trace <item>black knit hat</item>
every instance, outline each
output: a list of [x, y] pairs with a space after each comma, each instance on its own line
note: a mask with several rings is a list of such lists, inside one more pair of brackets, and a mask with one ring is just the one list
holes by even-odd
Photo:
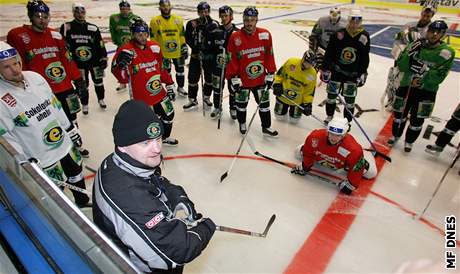
[[112, 131], [115, 145], [122, 147], [127, 146], [150, 139], [155, 139], [161, 137], [163, 133], [163, 130], [161, 121], [149, 106], [145, 102], [136, 100], [129, 100], [122, 104], [115, 116]]

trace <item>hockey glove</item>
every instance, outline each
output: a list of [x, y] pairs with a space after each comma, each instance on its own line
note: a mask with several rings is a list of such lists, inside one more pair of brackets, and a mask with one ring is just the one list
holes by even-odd
[[420, 40], [417, 40], [411, 44], [408, 50], [408, 54], [410, 57], [414, 57], [414, 55], [418, 53], [421, 49], [424, 43], [424, 40], [422, 39], [418, 39]]
[[174, 84], [170, 84], [172, 85], [168, 85], [166, 86], [167, 94], [167, 95], [171, 101], [175, 101], [176, 97], [174, 90]]
[[331, 72], [326, 70], [327, 71], [320, 70], [320, 80], [325, 83], [328, 83], [330, 81], [331, 77]]
[[75, 87], [75, 91], [80, 98], [86, 88], [86, 84], [83, 78], [79, 78], [75, 80], [74, 79], [73, 83]]
[[346, 179], [339, 183], [339, 188], [341, 193], [343, 193], [347, 195], [351, 195], [352, 193], [356, 188]]
[[180, 196], [177, 204], [175, 207], [174, 211], [174, 215], [179, 211], [183, 210], [187, 216], [187, 219], [191, 221], [195, 221], [200, 219], [203, 218], [202, 214], [196, 212], [193, 202], [192, 202], [185, 196]]
[[231, 89], [233, 92], [234, 93], [239, 93], [240, 87], [241, 89], [242, 82], [240, 78], [238, 77], [233, 77], [235, 78], [231, 78]]
[[188, 57], [188, 48], [186, 44], [183, 44], [181, 48], [181, 56], [185, 61]]
[[265, 84], [266, 90], [267, 90], [271, 89], [274, 81], [274, 74], [268, 73], [267, 73], [265, 77]]
[[133, 52], [129, 50], [125, 49], [123, 49], [119, 54], [117, 57], [116, 62], [118, 67], [122, 69], [126, 68], [129, 64], [130, 65], [134, 56]]
[[107, 68], [108, 65], [107, 58], [101, 58], [99, 62], [99, 66], [102, 70], [103, 69]]
[[411, 58], [410, 63], [410, 71], [416, 74], [421, 75], [422, 75], [429, 70], [428, 66], [423, 62], [417, 59], [413, 58]]
[[72, 125], [66, 130], [69, 135], [70, 138], [74, 145], [74, 146], [78, 148], [82, 146], [82, 139], [79, 132], [78, 128], [73, 125]]
[[280, 97], [282, 95], [283, 91], [283, 87], [281, 83], [276, 83], [274, 84], [273, 85], [273, 93], [276, 97]]
[[357, 80], [357, 87], [361, 87], [364, 86], [365, 83], [367, 79], [367, 73], [362, 73], [358, 79]]
[[309, 172], [305, 170], [304, 171], [303, 164], [300, 164], [295, 167], [291, 169], [291, 174], [295, 174], [297, 175], [304, 176]]
[[312, 113], [312, 104], [310, 103], [305, 103], [307, 104], [302, 104], [303, 112], [304, 115], [306, 116], [310, 116]]

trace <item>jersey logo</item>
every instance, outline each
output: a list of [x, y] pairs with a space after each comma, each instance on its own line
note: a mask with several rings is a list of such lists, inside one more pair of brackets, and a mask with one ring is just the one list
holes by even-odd
[[318, 140], [319, 139], [316, 138], [312, 139], [311, 147], [312, 146], [314, 148], [318, 147]]
[[44, 143], [54, 149], [58, 147], [63, 143], [64, 137], [64, 130], [60, 127], [56, 121], [54, 121], [49, 124], [45, 128], [42, 135]]
[[248, 64], [248, 66], [246, 68], [246, 74], [247, 74], [249, 79], [255, 79], [262, 75], [262, 74], [264, 71], [264, 67], [261, 61], [255, 61]]
[[146, 87], [149, 92], [154, 96], [160, 93], [162, 87], [160, 79], [160, 75], [153, 75], [148, 81]]
[[365, 35], [361, 35], [359, 39], [359, 40], [363, 45], [367, 45], [368, 41], [368, 39]]
[[66, 75], [65, 70], [60, 61], [58, 61], [56, 62], [50, 63], [45, 70], [45, 73], [47, 77], [51, 79], [54, 83], [59, 83], [63, 81], [65, 79]]
[[267, 32], [261, 32], [263, 33], [259, 33], [259, 40], [269, 40], [269, 33]]
[[159, 223], [165, 218], [163, 213], [161, 212], [160, 212], [151, 219], [146, 223], [145, 222], [145, 226], [149, 229], [151, 229]]
[[13, 121], [14, 125], [18, 127], [28, 127], [28, 121], [29, 121], [24, 112], [23, 112], [13, 119]]
[[291, 89], [287, 89], [286, 88], [285, 93], [290, 100], [295, 100], [297, 97], [297, 92]]
[[356, 61], [357, 54], [356, 53], [356, 49], [352, 47], [347, 47], [342, 50], [340, 58], [340, 63], [345, 64], [350, 64]]
[[88, 31], [91, 31], [96, 32], [97, 30], [97, 26], [93, 25], [88, 25]]
[[165, 41], [165, 47], [168, 52], [173, 52], [177, 50], [178, 46], [177, 42], [173, 40], [171, 41]]
[[22, 40], [25, 44], [29, 44], [31, 41], [30, 36], [26, 33], [22, 33], [18, 36], [20, 36]]
[[340, 146], [338, 149], [337, 153], [342, 156], [346, 158], [350, 153], [350, 151]]
[[356, 171], [354, 172], [359, 171], [364, 169], [362, 168], [364, 168], [366, 164], [366, 160], [362, 157], [355, 165], [353, 168], [353, 171]]
[[439, 56], [440, 56], [446, 60], [449, 60], [452, 56], [451, 52], [450, 51], [446, 49], [442, 49], [440, 52]]
[[91, 49], [90, 47], [85, 46], [81, 46], [76, 49], [76, 53], [77, 57], [79, 60], [84, 62], [90, 60], [92, 56]]
[[239, 37], [235, 39], [234, 42], [236, 46], [240, 46], [241, 44], [242, 43], [240, 38]]
[[51, 34], [53, 39], [62, 40], [62, 37], [60, 33], [56, 31], [51, 31]]
[[1, 98], [7, 105], [11, 107], [15, 107], [17, 103], [16, 99], [10, 94], [8, 93], [1, 97]]
[[294, 65], [290, 65], [290, 71], [293, 72], [296, 70], [296, 66]]

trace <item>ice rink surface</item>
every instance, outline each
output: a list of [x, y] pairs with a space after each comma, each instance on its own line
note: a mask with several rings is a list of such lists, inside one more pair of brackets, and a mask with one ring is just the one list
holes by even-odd
[[[162, 173], [172, 182], [183, 186], [199, 211], [213, 219], [215, 224], [262, 232], [271, 214], [278, 216], [265, 239], [221, 232], [217, 232], [208, 247], [199, 258], [186, 266], [184, 273], [395, 273], [404, 263], [425, 260], [432, 266], [443, 265], [446, 252], [444, 234], [446, 215], [460, 216], [459, 162], [451, 169], [422, 219], [416, 218], [430, 200], [442, 176], [452, 161], [456, 150], [449, 146], [438, 158], [424, 152], [425, 145], [435, 142], [434, 134], [429, 140], [419, 137], [410, 153], [404, 153], [401, 140], [392, 150], [385, 145], [392, 131], [389, 122], [390, 114], [380, 110], [380, 98], [385, 89], [388, 70], [393, 63], [388, 54], [393, 32], [406, 22], [418, 20], [420, 11], [362, 8], [364, 25], [371, 35], [372, 52], [366, 85], [358, 90], [357, 103], [362, 109], [375, 109], [379, 111], [362, 113], [358, 120], [378, 149], [389, 154], [392, 159], [391, 164], [378, 157], [379, 174], [375, 180], [363, 182], [358, 192], [349, 198], [339, 195], [336, 187], [313, 178], [291, 175], [288, 168], [256, 157], [246, 142], [228, 177], [220, 184], [220, 176], [228, 170], [241, 139], [237, 123], [231, 120], [228, 111], [228, 100], [225, 96], [221, 128], [217, 130], [217, 120], [210, 119], [208, 110], [203, 118], [200, 91], [198, 97], [200, 105], [197, 111], [184, 112], [182, 106], [188, 100], [179, 96], [175, 103], [175, 116], [172, 136], [180, 141], [177, 147], [164, 147], [165, 162]], [[290, 57], [300, 57], [307, 48], [305, 36], [312, 29], [312, 23], [329, 12], [330, 7], [339, 5], [342, 9], [342, 16], [346, 16], [353, 5], [341, 3], [323, 3], [312, 1], [268, 1], [253, 2], [259, 9], [259, 26], [271, 30], [277, 67]], [[115, 91], [116, 81], [107, 68], [105, 81], [107, 110], [100, 109], [91, 86], [89, 115], [78, 117], [85, 146], [92, 154], [85, 161], [86, 166], [97, 168], [104, 157], [113, 151], [112, 122], [119, 105], [128, 99], [128, 94]], [[297, 124], [275, 120], [272, 113], [272, 127], [281, 132], [278, 139], [263, 138], [258, 114], [248, 134], [258, 152], [287, 163], [298, 164], [293, 152], [311, 130], [322, 127], [314, 118], [305, 117]], [[440, 87], [433, 115], [441, 120], [426, 119], [424, 126], [433, 125], [435, 132], [442, 130], [460, 99], [460, 75], [458, 71], [450, 73]], [[116, 1], [85, 1], [88, 21], [101, 27], [111, 57], [115, 48], [109, 40], [108, 17], [119, 9]], [[9, 28], [28, 22], [24, 4], [5, 4], [0, 6], [4, 12], [0, 20], [0, 38], [4, 39]], [[52, 20], [51, 27], [58, 27], [65, 21], [71, 20], [71, 1], [55, 1], [50, 4]], [[148, 22], [159, 13], [156, 1], [131, 1], [133, 12]], [[234, 7], [234, 22], [240, 25], [247, 2], [208, 1], [212, 8], [211, 17], [218, 19], [217, 8], [224, 4]], [[172, 1], [173, 11], [187, 21], [197, 16], [195, 9], [198, 1]], [[318, 106], [326, 97], [325, 84], [316, 89], [313, 114], [325, 119], [325, 108]], [[351, 134], [366, 148], [371, 147], [357, 126], [353, 124]], [[443, 18], [451, 23], [457, 20], [454, 15], [438, 14], [434, 18]], [[248, 111], [248, 122], [256, 107], [251, 98]], [[92, 187], [91, 174], [88, 170], [87, 186]], [[430, 272], [429, 268], [422, 268], [417, 273]], [[451, 143], [459, 144], [458, 134]], [[273, 114], [274, 99], [272, 95], [271, 108]], [[454, 64], [458, 68], [460, 64], [458, 58]], [[446, 269], [445, 273], [456, 273]]]

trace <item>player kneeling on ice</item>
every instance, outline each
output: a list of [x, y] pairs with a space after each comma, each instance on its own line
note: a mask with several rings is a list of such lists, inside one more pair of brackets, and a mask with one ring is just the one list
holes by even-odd
[[310, 133], [306, 139], [304, 145], [299, 148], [297, 152], [302, 163], [292, 169], [291, 173], [303, 176], [307, 174], [311, 170], [313, 166], [317, 166], [321, 169], [326, 169], [338, 172], [346, 172], [346, 178], [338, 184], [341, 192], [350, 195], [359, 185], [362, 177], [369, 179], [373, 178], [377, 175], [377, 171], [374, 158], [370, 152], [363, 153], [361, 145], [356, 141], [352, 135], [347, 133], [349, 128], [348, 122], [346, 118], [339, 118], [335, 117], [329, 123], [326, 129], [317, 129]]
[[[94, 201], [93, 212], [93, 219], [96, 225], [110, 237], [121, 249], [127, 253], [133, 263], [143, 272], [164, 273], [182, 273], [184, 264], [191, 261], [201, 254], [206, 247], [216, 229], [215, 225], [211, 219], [202, 218], [202, 214], [196, 212], [194, 205], [190, 200], [182, 187], [171, 183], [161, 173], [159, 166], [162, 160], [161, 150], [163, 129], [162, 122], [148, 105], [141, 101], [131, 100], [122, 104], [115, 117], [112, 129], [116, 151], [104, 159], [99, 169], [94, 183], [93, 196]], [[176, 217], [176, 212], [184, 210], [187, 220], [182, 220]], [[192, 221], [194, 225], [188, 226]]]
[[276, 74], [273, 86], [273, 92], [276, 97], [276, 102], [274, 110], [276, 119], [283, 120], [289, 110], [290, 121], [293, 123], [297, 123], [300, 118], [302, 113], [307, 116], [311, 115], [312, 111], [312, 104], [316, 85], [317, 73], [314, 67], [316, 62], [315, 54], [311, 51], [306, 51], [301, 59], [299, 58], [291, 58], [286, 61]]

